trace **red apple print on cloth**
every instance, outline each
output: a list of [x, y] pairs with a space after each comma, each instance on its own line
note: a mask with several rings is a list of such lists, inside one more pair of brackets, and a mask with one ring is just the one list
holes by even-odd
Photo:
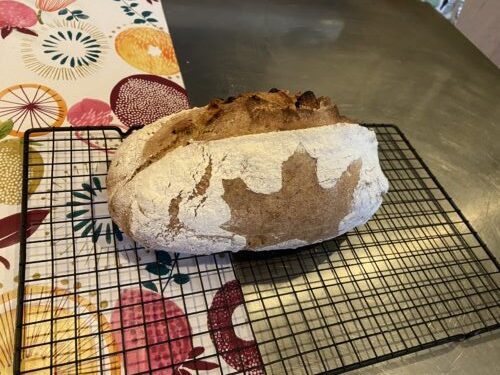
[[239, 371], [245, 371], [246, 374], [264, 374], [262, 360], [255, 341], [251, 340], [244, 340], [236, 336], [232, 321], [232, 316], [236, 308], [244, 303], [243, 294], [239, 282], [235, 279], [223, 285], [217, 292], [213, 300], [208, 313], [208, 326], [212, 341], [217, 351], [230, 366]]
[[[175, 364], [179, 365], [190, 357], [192, 350], [191, 328], [187, 318], [182, 310], [174, 302], [163, 297], [159, 294], [143, 289], [126, 289], [121, 291], [119, 300], [112, 314], [111, 324], [114, 330], [113, 334], [119, 350], [127, 351], [123, 354], [127, 374], [149, 373], [165, 375], [179, 373], [178, 368], [167, 367]], [[151, 364], [151, 370], [148, 363], [148, 353]]]
[[17, 1], [4, 1], [0, 1], [0, 34], [3, 39], [7, 37], [13, 30], [26, 34], [37, 36], [37, 33], [27, 28], [29, 28], [37, 23], [37, 17], [35, 11], [29, 7]]
[[113, 116], [109, 104], [103, 101], [95, 99], [85, 98], [71, 107], [67, 114], [67, 119], [70, 124], [74, 126], [108, 125], [111, 123]]
[[113, 89], [110, 95], [110, 101], [113, 111], [122, 123], [128, 126], [137, 125], [147, 125], [165, 116], [190, 108], [185, 90], [177, 84], [165, 78], [153, 75], [140, 74], [127, 77], [118, 82]]

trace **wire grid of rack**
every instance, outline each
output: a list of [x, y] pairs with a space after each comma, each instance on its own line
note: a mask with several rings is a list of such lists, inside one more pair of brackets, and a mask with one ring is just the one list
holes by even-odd
[[[95, 224], [82, 236], [83, 221], [67, 213], [69, 201], [96, 178], [104, 180], [111, 153], [126, 134], [114, 128], [55, 129], [36, 139], [38, 152], [44, 154], [46, 174], [41, 183], [46, 188], [27, 199], [28, 183], [24, 185], [23, 228], [29, 228], [29, 211], [47, 209], [51, 213], [33, 236], [22, 238], [22, 245], [16, 338], [16, 369], [22, 373], [35, 373], [39, 368], [52, 373], [127, 372], [119, 362], [126, 349], [111, 349], [112, 333], [118, 330], [112, 325], [103, 326], [96, 314], [108, 315], [117, 309], [102, 303], [109, 293], [120, 293], [121, 289], [153, 282], [166, 294], [181, 301], [190, 321], [205, 321], [214, 295], [226, 281], [237, 277], [245, 303], [236, 305], [228, 299], [222, 305], [231, 315], [238, 306], [240, 318], [232, 322], [232, 329], [248, 337], [238, 348], [208, 349], [202, 357], [219, 365], [207, 373], [238, 373], [224, 363], [230, 350], [241, 358], [239, 370], [249, 373], [285, 374], [339, 373], [499, 328], [500, 311], [499, 264], [480, 239], [397, 127], [386, 125], [367, 125], [377, 133], [380, 161], [391, 187], [381, 208], [368, 223], [334, 240], [296, 250], [253, 253], [224, 254], [200, 257], [175, 256], [172, 268], [182, 269], [199, 284], [191, 289], [182, 286], [174, 290], [162, 276], [143, 276], [142, 266], [160, 261], [131, 242], [116, 240], [122, 235], [111, 225], [108, 230], [103, 220], [109, 220], [105, 199], [95, 199], [84, 220]], [[25, 366], [36, 351], [52, 356], [65, 349], [65, 356], [56, 363], [50, 358]], [[193, 342], [206, 344], [214, 334], [212, 325], [204, 327], [192, 337]], [[243, 360], [247, 348], [254, 340], [258, 349], [258, 360], [249, 364]], [[33, 149], [25, 142], [25, 179], [29, 179]], [[31, 341], [26, 332], [44, 332], [43, 340]], [[63, 325], [63, 336], [57, 337], [47, 326]], [[54, 251], [56, 240], [68, 248], [64, 256]], [[82, 240], [91, 245], [83, 252], [77, 252]], [[148, 354], [148, 373], [155, 369]], [[125, 265], [120, 262], [122, 255], [132, 260]], [[65, 314], [54, 314], [55, 307], [64, 309]], [[81, 277], [86, 279], [87, 288], [81, 288]], [[173, 317], [160, 314], [160, 319], [167, 321]], [[26, 137], [38, 135], [35, 130]]]

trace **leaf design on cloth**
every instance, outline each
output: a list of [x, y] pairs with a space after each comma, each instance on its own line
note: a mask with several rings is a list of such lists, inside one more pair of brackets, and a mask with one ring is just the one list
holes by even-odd
[[10, 269], [10, 262], [5, 258], [1, 256], [0, 257], [0, 263], [2, 263], [7, 270]]
[[117, 0], [122, 3], [121, 8], [126, 15], [130, 17], [135, 17], [134, 24], [144, 24], [149, 23], [153, 25], [158, 22], [158, 20], [149, 16], [153, 15], [151, 11], [142, 11], [136, 10], [139, 4], [136, 2], [129, 2], [125, 0]]
[[187, 361], [183, 363], [183, 366], [190, 369], [195, 370], [209, 370], [214, 369], [219, 367], [217, 363], [210, 362], [201, 360], [190, 360], [192, 361]]
[[[176, 267], [179, 256], [178, 252], [174, 254], [174, 260], [168, 252], [161, 250], [155, 250], [156, 262], [153, 262], [146, 264], [145, 270], [150, 273], [158, 276], [162, 280], [161, 284], [162, 292], [164, 292], [171, 281], [179, 285], [183, 285], [191, 281], [189, 274], [179, 273], [173, 273]], [[144, 287], [154, 291], [158, 291], [158, 288], [153, 281], [142, 282]]]
[[2, 139], [4, 138], [12, 131], [14, 124], [12, 120], [13, 119], [10, 119], [3, 122], [0, 122], [0, 139]]
[[194, 347], [189, 354], [188, 358], [193, 358], [198, 356], [204, 353], [205, 350], [204, 347]]
[[142, 282], [143, 287], [147, 288], [148, 289], [153, 291], [154, 292], [158, 292], [158, 288], [157, 288], [155, 283], [151, 281], [144, 281], [146, 282]]
[[146, 265], [146, 270], [151, 273], [159, 276], [163, 276], [169, 274], [170, 270], [171, 269], [162, 264], [158, 263], [150, 263]]
[[190, 276], [187, 274], [178, 273], [173, 275], [174, 282], [179, 285], [182, 285], [188, 283], [190, 280]]
[[191, 373], [188, 369], [193, 370], [197, 370], [196, 373], [200, 370], [204, 370], [206, 371], [218, 368], [219, 364], [217, 363], [194, 358], [204, 353], [205, 349], [204, 347], [194, 347], [190, 352], [187, 357], [192, 359], [181, 363], [181, 367], [177, 367], [174, 371], [174, 375], [180, 374], [185, 375], [191, 375]]
[[38, 36], [38, 34], [32, 30], [25, 28], [16, 28], [17, 31], [24, 34], [34, 36]]
[[65, 9], [61, 9], [58, 13], [58, 15], [65, 16], [67, 21], [71, 21], [74, 20], [78, 21], [82, 19], [88, 19], [89, 17], [88, 15], [84, 14], [82, 10], [75, 10], [73, 11], [67, 8], [63, 8]]
[[[0, 248], [2, 248], [18, 243], [20, 240], [21, 213], [16, 213], [0, 220]], [[49, 212], [49, 210], [41, 209], [39, 210], [30, 210], [27, 214], [27, 219], [26, 238], [30, 237], [38, 228]]]
[[165, 251], [161, 250], [157, 250], [155, 253], [157, 258], [157, 261], [162, 264], [170, 266], [172, 265], [172, 259], [169, 253]]
[[278, 192], [267, 194], [252, 192], [241, 178], [229, 180], [223, 180], [224, 193], [222, 197], [230, 207], [231, 213], [231, 219], [222, 227], [231, 232], [244, 236], [247, 241], [247, 247], [251, 249], [274, 245], [290, 240], [303, 240], [309, 242], [315, 242], [319, 240], [333, 237], [337, 235], [340, 222], [350, 211], [354, 192], [358, 183], [362, 164], [360, 160], [354, 161], [340, 177], [334, 187], [326, 189], [320, 186], [317, 175], [317, 159], [312, 157], [304, 149], [298, 149], [291, 157], [282, 164], [282, 187]]
[[107, 212], [102, 203], [106, 201], [105, 191], [102, 186], [102, 183], [99, 177], [93, 176], [89, 183], [81, 183], [81, 191], [72, 191], [72, 201], [65, 202], [68, 209], [66, 217], [74, 220], [74, 224], [73, 228], [75, 232], [81, 231], [80, 236], [83, 237], [91, 236], [93, 244], [98, 242], [100, 236], [103, 237], [107, 245], [113, 244], [113, 235], [117, 241], [123, 241], [123, 235], [118, 227], [108, 216]]

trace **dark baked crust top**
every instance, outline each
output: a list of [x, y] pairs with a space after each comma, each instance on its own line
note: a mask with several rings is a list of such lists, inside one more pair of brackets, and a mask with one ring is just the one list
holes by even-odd
[[312, 91], [294, 94], [276, 89], [272, 89], [268, 92], [261, 92], [247, 93], [225, 99], [214, 99], [207, 106], [183, 112], [178, 115], [167, 118], [163, 127], [157, 131], [146, 143], [143, 152], [143, 158], [148, 161], [148, 165], [164, 156], [168, 152], [177, 147], [186, 145], [193, 141], [209, 141], [245, 135], [279, 131], [294, 130], [329, 125], [341, 122], [352, 122], [340, 115], [336, 105], [331, 103], [330, 99], [326, 97], [316, 97]]

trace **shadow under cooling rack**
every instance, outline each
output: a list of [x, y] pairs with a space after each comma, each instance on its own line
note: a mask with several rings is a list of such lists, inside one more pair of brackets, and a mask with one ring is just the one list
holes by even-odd
[[[381, 166], [390, 182], [390, 189], [380, 209], [368, 223], [334, 240], [296, 250], [253, 253], [226, 254], [228, 261], [222, 266], [217, 256], [185, 258], [197, 264], [192, 276], [205, 278], [199, 264], [213, 264], [219, 274], [231, 269], [240, 284], [244, 299], [244, 314], [260, 353], [261, 367], [252, 368], [253, 373], [294, 374], [339, 373], [414, 352], [440, 344], [465, 338], [500, 327], [500, 283], [498, 263], [433, 176], [404, 136], [397, 127], [386, 125], [366, 125], [377, 133]], [[56, 129], [41, 137], [32, 138], [38, 142], [37, 152], [43, 155], [51, 172], [40, 183], [51, 187], [36, 197], [23, 200], [23, 224], [27, 226], [27, 211], [35, 209], [51, 209], [54, 215], [83, 184], [61, 185], [70, 172], [72, 179], [87, 178], [105, 179], [110, 156], [125, 135], [113, 128]], [[37, 258], [36, 248], [52, 240], [29, 240], [23, 239], [21, 258], [20, 285], [16, 349], [18, 366], [24, 353], [31, 348], [23, 339], [23, 329], [30, 324], [21, 314], [33, 308], [33, 303], [23, 292], [36, 281], [27, 273], [50, 263], [51, 270], [57, 270], [57, 261], [49, 251], [48, 258]], [[59, 222], [50, 222], [49, 232], [71, 247], [81, 239], [73, 233], [79, 223], [64, 219]], [[115, 353], [110, 353], [104, 344], [106, 332], [99, 331], [96, 370], [111, 374]], [[88, 237], [105, 241], [118, 229], [112, 226], [89, 229]], [[122, 269], [100, 269], [98, 258], [91, 260], [87, 277], [99, 279], [99, 272], [120, 273]], [[105, 199], [94, 204], [90, 219], [109, 218]], [[26, 142], [25, 151], [25, 176], [29, 179], [36, 163]], [[188, 294], [205, 301], [195, 313], [207, 315], [208, 310], [207, 295], [212, 289], [204, 287], [199, 294]], [[116, 246], [98, 256], [116, 256]], [[217, 351], [214, 356], [220, 364], [225, 353]], [[59, 276], [53, 271], [46, 277], [49, 281]], [[76, 359], [69, 355], [67, 364], [77, 363]], [[202, 334], [213, 335], [209, 328]], [[188, 295], [185, 291], [181, 291], [183, 300]], [[96, 150], [105, 151], [95, 157]], [[231, 313], [237, 306], [228, 306]], [[51, 364], [49, 370], [59, 366]], [[140, 272], [131, 267], [130, 272]]]

